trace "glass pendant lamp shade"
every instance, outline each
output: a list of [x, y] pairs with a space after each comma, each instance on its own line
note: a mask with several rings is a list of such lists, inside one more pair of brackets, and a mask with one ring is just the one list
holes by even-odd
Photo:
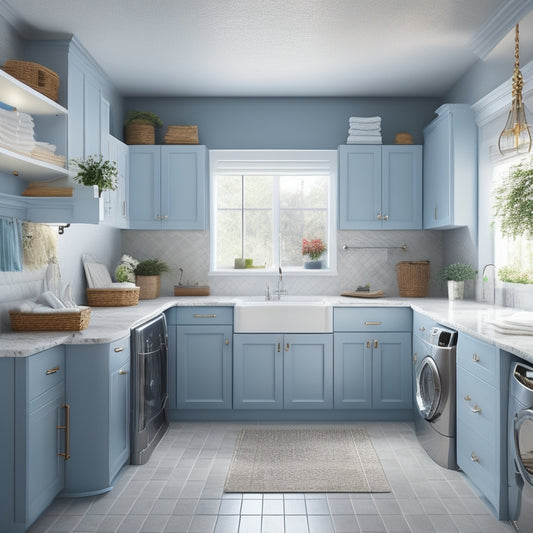
[[531, 136], [522, 98], [523, 78], [519, 68], [519, 28], [517, 23], [515, 33], [515, 63], [512, 81], [512, 105], [504, 128], [499, 138], [498, 144], [501, 155], [522, 154], [528, 153], [531, 149]]

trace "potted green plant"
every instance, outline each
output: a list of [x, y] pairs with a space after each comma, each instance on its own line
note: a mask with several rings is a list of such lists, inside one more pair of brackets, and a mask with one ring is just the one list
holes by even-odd
[[327, 249], [327, 247], [323, 240], [319, 238], [309, 240], [304, 238], [302, 241], [302, 254], [304, 257], [304, 268], [309, 269], [318, 269], [322, 268], [322, 262], [321, 258], [323, 254]]
[[125, 123], [125, 142], [130, 145], [137, 144], [155, 144], [155, 127], [160, 128], [163, 124], [159, 116], [151, 112], [133, 110], [128, 113]]
[[139, 262], [139, 264], [134, 269], [136, 284], [140, 289], [139, 299], [153, 299], [159, 297], [160, 291], [161, 273], [170, 271], [167, 263], [158, 258], [151, 258]]
[[448, 282], [448, 296], [450, 300], [463, 299], [464, 293], [464, 281], [471, 279], [475, 279], [477, 272], [471, 265], [463, 263], [454, 263], [444, 268], [441, 274], [441, 279], [442, 279]]
[[524, 236], [529, 239], [533, 239], [533, 158], [527, 161], [523, 161], [512, 167], [499, 186], [494, 190], [493, 201], [495, 220], [499, 221], [501, 233], [505, 236], [513, 238]]
[[77, 175], [73, 177], [75, 181], [86, 186], [92, 186], [98, 189], [98, 198], [104, 190], [115, 190], [117, 187], [117, 171], [116, 162], [105, 160], [101, 154], [88, 157], [84, 159], [82, 158], [72, 159], [71, 162], [77, 169]]

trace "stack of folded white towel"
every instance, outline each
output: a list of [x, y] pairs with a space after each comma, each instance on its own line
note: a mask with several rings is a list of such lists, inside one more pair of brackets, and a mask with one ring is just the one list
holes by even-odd
[[9, 150], [65, 168], [66, 158], [63, 156], [55, 154], [56, 146], [48, 143], [36, 141], [34, 135], [34, 122], [32, 116], [28, 114], [20, 112], [4, 103], [0, 102], [0, 146]]
[[350, 117], [349, 122], [349, 129], [348, 133], [347, 144], [382, 144], [381, 127], [381, 117], [376, 116], [374, 117]]
[[27, 154], [33, 150], [35, 146], [34, 133], [34, 123], [31, 115], [14, 110], [10, 111], [0, 108], [0, 145], [10, 150], [22, 153]]

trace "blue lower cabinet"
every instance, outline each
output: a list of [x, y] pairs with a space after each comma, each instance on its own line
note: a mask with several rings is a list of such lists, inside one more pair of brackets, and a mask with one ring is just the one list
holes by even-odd
[[283, 335], [273, 334], [234, 334], [233, 376], [233, 409], [281, 409], [283, 405]]
[[344, 409], [410, 409], [412, 405], [412, 371], [411, 348], [411, 333], [403, 332], [382, 332], [346, 333], [334, 333], [334, 407]]
[[65, 462], [68, 443], [66, 439], [68, 422], [66, 417], [65, 396], [65, 355], [63, 346], [58, 346], [28, 357], [0, 359], [0, 421], [3, 436], [11, 435], [11, 438], [0, 438], [0, 530], [4, 533], [23, 533], [49, 505], [63, 487]]
[[130, 336], [108, 344], [88, 344], [67, 346], [66, 362], [67, 366], [67, 401], [70, 406], [70, 458], [66, 465], [63, 495], [74, 496], [86, 496], [105, 492], [113, 489], [113, 481], [123, 466], [129, 462], [130, 446]]
[[171, 337], [175, 335], [177, 348], [177, 358], [175, 353], [172, 357], [177, 359], [176, 368], [176, 394], [172, 393], [171, 398], [175, 398], [176, 406], [171, 404], [171, 408], [186, 409], [231, 409], [232, 403], [231, 357], [232, 353], [232, 325], [185, 325], [183, 326], [174, 326], [175, 330]]
[[233, 409], [327, 409], [333, 407], [333, 340], [331, 334], [234, 334], [233, 386]]
[[284, 409], [329, 409], [333, 407], [333, 334], [316, 334], [308, 335], [293, 334], [284, 336], [283, 340], [284, 346]]

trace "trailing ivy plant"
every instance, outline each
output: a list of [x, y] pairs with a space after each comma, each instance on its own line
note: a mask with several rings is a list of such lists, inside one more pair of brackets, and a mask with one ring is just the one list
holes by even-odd
[[533, 239], [533, 158], [528, 161], [523, 161], [516, 165], [510, 168], [509, 172], [503, 179], [501, 183], [494, 191], [494, 199], [495, 219], [499, 221], [502, 235], [514, 238], [523, 236], [529, 239]]

